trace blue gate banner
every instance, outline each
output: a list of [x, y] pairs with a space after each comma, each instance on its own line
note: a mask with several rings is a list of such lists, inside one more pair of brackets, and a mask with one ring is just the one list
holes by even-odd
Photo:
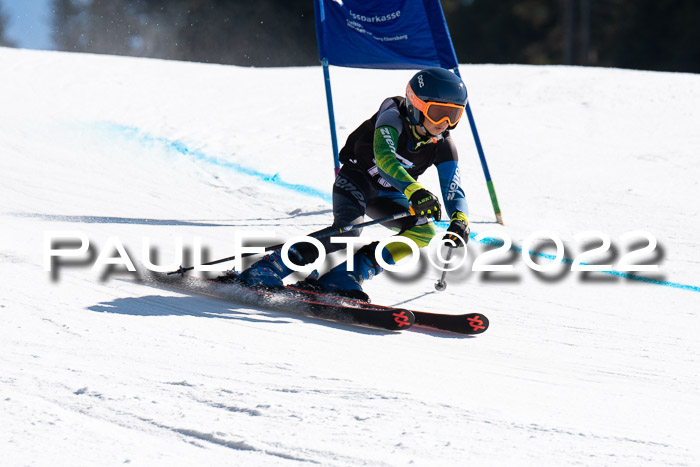
[[315, 0], [316, 30], [320, 60], [327, 59], [330, 65], [361, 68], [412, 69], [434, 66], [450, 69], [458, 67], [457, 60], [442, 9], [439, 0]]

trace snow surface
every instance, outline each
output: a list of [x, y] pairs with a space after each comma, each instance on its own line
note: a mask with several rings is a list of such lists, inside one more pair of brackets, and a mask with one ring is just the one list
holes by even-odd
[[[509, 234], [516, 249], [500, 258], [516, 267], [512, 273], [471, 272], [473, 258], [494, 246], [471, 240], [467, 265], [448, 275], [446, 292], [433, 291], [439, 271], [424, 263], [418, 274], [383, 274], [365, 286], [376, 303], [427, 310], [480, 311], [491, 319], [491, 329], [475, 339], [428, 331], [390, 333], [232, 304], [222, 300], [150, 287], [134, 280], [134, 274], [89, 269], [93, 260], [117, 236], [135, 263], [141, 263], [144, 237], [157, 247], [160, 263], [177, 262], [176, 237], [190, 247], [198, 236], [213, 258], [230, 256], [234, 233], [273, 229], [281, 240], [326, 226], [331, 220], [330, 192], [333, 176], [322, 73], [318, 67], [261, 69], [0, 48], [0, 285], [0, 449], [3, 465], [405, 465], [699, 465], [700, 281], [697, 202], [700, 197], [700, 76], [593, 68], [461, 65], [507, 227], [496, 225], [468, 124], [462, 124], [454, 134], [462, 159], [463, 183], [470, 203], [473, 234]], [[593, 229], [611, 236], [614, 252], [591, 260], [614, 265], [626, 249], [619, 236], [642, 228], [659, 240], [655, 253], [644, 258], [661, 266], [647, 281], [623, 274], [571, 272], [567, 261], [553, 274], [535, 274], [517, 252], [526, 237], [539, 230], [557, 231], [571, 260], [582, 248], [575, 235]], [[333, 69], [332, 76], [340, 142], [388, 96], [400, 94], [412, 72]], [[44, 268], [46, 231], [82, 231], [90, 238], [91, 256], [48, 273]], [[368, 238], [383, 238], [390, 232], [378, 227], [365, 230]], [[431, 172], [422, 181], [437, 191], [437, 177]], [[544, 265], [552, 247], [532, 256]]]

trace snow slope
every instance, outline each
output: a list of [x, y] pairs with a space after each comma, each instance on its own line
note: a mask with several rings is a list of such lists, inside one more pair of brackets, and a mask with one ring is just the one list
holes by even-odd
[[[213, 259], [230, 255], [234, 233], [272, 230], [282, 240], [329, 224], [332, 168], [322, 76], [319, 68], [260, 69], [0, 48], [0, 285], [0, 447], [5, 465], [292, 465], [312, 462], [327, 465], [698, 465], [697, 421], [700, 417], [699, 335], [700, 253], [698, 238], [700, 78], [696, 75], [565, 67], [462, 65], [507, 227], [495, 224], [473, 141], [465, 123], [455, 131], [474, 234], [511, 236], [515, 250], [500, 258], [515, 267], [512, 273], [471, 272], [473, 259], [494, 246], [471, 240], [467, 265], [448, 275], [448, 289], [440, 294], [432, 289], [439, 272], [423, 261], [419, 274], [383, 274], [365, 286], [375, 302], [427, 310], [482, 311], [490, 317], [491, 329], [475, 339], [428, 331], [388, 333], [236, 305], [211, 298], [162, 290], [134, 282], [132, 274], [89, 269], [96, 256], [117, 236], [135, 263], [141, 262], [144, 237], [157, 247], [159, 263], [176, 262], [176, 238], [191, 247], [198, 236]], [[643, 259], [660, 265], [660, 271], [642, 280], [625, 274], [572, 272], [568, 261], [551, 274], [535, 274], [518, 252], [527, 237], [539, 230], [557, 231], [571, 260], [583, 248], [575, 235], [593, 229], [611, 236], [614, 252], [590, 260], [615, 266], [627, 247], [619, 236], [641, 228], [659, 240], [657, 250]], [[401, 94], [411, 71], [331, 70], [340, 141], [388, 96]], [[47, 231], [81, 231], [89, 237], [92, 255], [48, 273], [43, 267]], [[382, 239], [389, 231], [371, 227], [365, 235]], [[531, 253], [544, 265], [552, 247]], [[428, 174], [424, 182], [437, 191], [436, 175]]]

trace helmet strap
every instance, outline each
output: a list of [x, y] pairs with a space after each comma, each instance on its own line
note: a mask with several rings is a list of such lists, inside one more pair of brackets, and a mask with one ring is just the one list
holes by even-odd
[[417, 136], [421, 137], [419, 138], [424, 138], [432, 136], [425, 127], [423, 123], [419, 123], [421, 124], [415, 126]]
[[[427, 132], [422, 124], [417, 124], [419, 125], [411, 125], [411, 130], [414, 138], [418, 140], [420, 140], [424, 138], [427, 133]], [[420, 131], [422, 131], [425, 135], [421, 135]]]

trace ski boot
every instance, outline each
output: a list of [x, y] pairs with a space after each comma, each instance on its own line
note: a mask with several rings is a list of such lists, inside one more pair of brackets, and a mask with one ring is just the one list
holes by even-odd
[[[284, 278], [294, 272], [291, 268], [287, 267], [282, 260], [281, 253], [281, 249], [277, 249], [272, 252], [261, 259], [239, 274], [237, 275], [237, 279], [243, 282], [249, 287], [276, 288], [280, 288], [284, 286], [283, 281]], [[295, 262], [301, 262], [302, 258], [296, 249], [293, 247], [288, 250], [289, 259]]]
[[[355, 254], [353, 258], [354, 266], [353, 270], [347, 272], [347, 262], [342, 263], [329, 271], [315, 281], [315, 285], [320, 286], [327, 292], [344, 297], [367, 302], [370, 302], [370, 298], [363, 290], [361, 285], [365, 280], [369, 280], [383, 271], [383, 270], [376, 261], [374, 255], [377, 242], [375, 242], [359, 249]], [[390, 258], [383, 258], [389, 263], [394, 263]]]

